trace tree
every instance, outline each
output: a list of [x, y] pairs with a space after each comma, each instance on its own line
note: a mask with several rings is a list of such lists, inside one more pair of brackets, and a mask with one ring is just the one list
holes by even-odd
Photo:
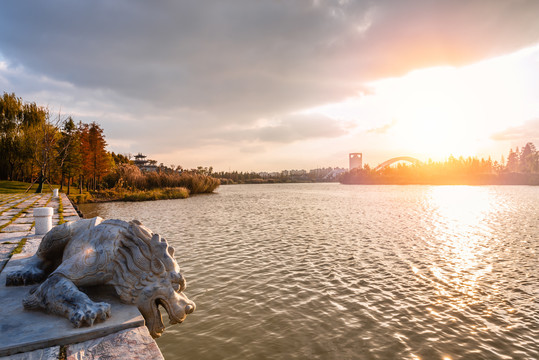
[[60, 114], [57, 121], [52, 120], [48, 109], [33, 104], [25, 104], [24, 111], [25, 117], [25, 121], [32, 131], [31, 136], [32, 141], [29, 143], [33, 160], [37, 163], [39, 170], [39, 181], [36, 193], [41, 193], [45, 181], [50, 177], [49, 174], [51, 163], [56, 156], [55, 153], [56, 148], [55, 144], [58, 139], [58, 125], [60, 121]]
[[114, 162], [114, 165], [117, 166], [121, 164], [128, 164], [133, 163], [129, 160], [129, 156], [124, 154], [117, 154], [113, 152], [110, 153], [110, 154]]
[[70, 187], [72, 179], [76, 176], [78, 176], [82, 166], [82, 158], [80, 150], [80, 135], [76, 126], [72, 118], [70, 116], [64, 123], [60, 139], [57, 144], [58, 150], [58, 156], [57, 161], [61, 170], [61, 191], [63, 188], [64, 178], [67, 178], [67, 194], [70, 195]]
[[522, 149], [520, 156], [520, 171], [526, 173], [537, 172], [537, 162], [538, 160], [537, 151], [534, 144], [529, 141]]
[[86, 178], [87, 188], [95, 190], [97, 189], [97, 185], [102, 177], [108, 173], [114, 163], [114, 161], [108, 154], [105, 148], [107, 144], [104, 138], [103, 130], [95, 121], [90, 124], [80, 124], [79, 126], [81, 138], [81, 152], [83, 163], [82, 169], [83, 175]]
[[79, 123], [78, 129], [72, 118], [52, 117], [47, 108], [39, 106], [35, 103], [25, 103], [13, 93], [9, 94], [4, 92], [0, 99], [0, 179], [18, 180], [34, 182], [39, 178], [39, 184], [37, 192], [41, 192], [44, 181], [53, 181], [61, 184], [62, 189], [66, 178], [69, 192], [71, 181], [75, 176], [80, 176], [79, 183], [82, 189], [85, 179], [88, 188], [96, 189], [103, 176], [117, 163], [129, 163], [129, 157], [122, 155], [111, 155], [105, 150], [106, 144], [102, 128], [97, 123], [87, 124]]
[[518, 147], [516, 152], [514, 152], [511, 148], [508, 155], [506, 169], [510, 172], [514, 172], [518, 171], [519, 167], [519, 160]]
[[8, 94], [4, 92], [3, 96], [0, 99], [0, 178], [12, 180], [16, 164], [20, 155], [22, 146], [21, 137], [21, 128], [23, 120], [23, 107], [22, 100], [16, 97], [14, 93]]

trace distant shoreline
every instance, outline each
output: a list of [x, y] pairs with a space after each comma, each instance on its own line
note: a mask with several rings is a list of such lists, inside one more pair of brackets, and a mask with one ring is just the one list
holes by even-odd
[[518, 185], [539, 186], [539, 173], [512, 173], [490, 174], [439, 174], [427, 176], [418, 176], [412, 174], [406, 177], [394, 176], [382, 174], [362, 173], [357, 174], [348, 174], [340, 179], [341, 184], [350, 185], [444, 185]]
[[539, 174], [509, 173], [503, 174], [485, 174], [463, 175], [440, 175], [424, 177], [415, 177], [403, 178], [396, 176], [389, 176], [381, 174], [357, 175], [346, 175], [342, 177], [340, 181], [283, 181], [269, 180], [257, 181], [257, 179], [239, 182], [230, 182], [222, 181], [220, 185], [245, 185], [268, 184], [284, 184], [333, 183], [339, 183], [345, 185], [464, 185], [475, 186], [498, 185], [516, 185], [539, 186]]

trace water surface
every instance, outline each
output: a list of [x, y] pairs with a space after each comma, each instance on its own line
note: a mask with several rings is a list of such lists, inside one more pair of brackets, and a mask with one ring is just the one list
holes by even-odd
[[397, 186], [373, 186], [329, 184], [222, 185], [216, 194], [192, 197], [188, 199], [133, 203], [88, 204], [80, 207], [86, 217], [98, 215], [105, 218], [138, 219], [175, 246], [177, 259], [188, 282], [186, 294], [197, 303], [197, 310], [181, 325], [170, 326], [157, 342], [167, 359], [537, 359], [539, 352], [539, 244], [539, 187]]

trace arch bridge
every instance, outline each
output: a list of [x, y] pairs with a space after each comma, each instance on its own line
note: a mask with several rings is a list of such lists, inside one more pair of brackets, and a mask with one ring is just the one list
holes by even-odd
[[388, 160], [378, 165], [374, 170], [377, 171], [381, 170], [397, 162], [402, 161], [406, 161], [413, 164], [417, 164], [418, 165], [423, 163], [419, 160], [415, 158], [407, 156], [402, 156], [400, 157], [396, 157]]

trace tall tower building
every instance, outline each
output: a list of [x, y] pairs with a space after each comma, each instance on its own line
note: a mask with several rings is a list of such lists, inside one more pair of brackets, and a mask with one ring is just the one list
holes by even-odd
[[349, 156], [349, 170], [356, 168], [362, 169], [362, 153], [350, 153]]

